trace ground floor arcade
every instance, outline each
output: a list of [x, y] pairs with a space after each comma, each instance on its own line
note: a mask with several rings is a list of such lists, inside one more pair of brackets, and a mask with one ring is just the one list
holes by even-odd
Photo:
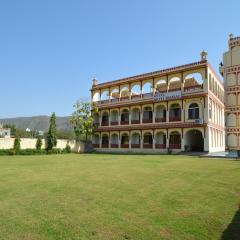
[[202, 151], [211, 152], [224, 151], [225, 149], [224, 132], [218, 131], [214, 131], [209, 127], [201, 127], [197, 128], [183, 128], [165, 129], [143, 130], [121, 131], [100, 132], [96, 132], [93, 137], [92, 141], [94, 147], [96, 151], [118, 151], [122, 152], [126, 151], [139, 152], [147, 152], [151, 151], [158, 152], [165, 152], [170, 150], [174, 152], [187, 151]]

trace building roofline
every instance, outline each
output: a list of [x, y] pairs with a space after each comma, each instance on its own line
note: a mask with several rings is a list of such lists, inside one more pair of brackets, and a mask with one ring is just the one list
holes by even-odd
[[[184, 70], [191, 68], [206, 66], [210, 66], [212, 70], [213, 69], [211, 65], [209, 64], [207, 60], [203, 60], [203, 61], [194, 62], [192, 63], [178, 66], [164, 69], [146, 73], [133, 76], [119, 79], [111, 81], [103, 82], [105, 83], [100, 83], [92, 87], [92, 89], [97, 89], [106, 87], [117, 84], [122, 84], [127, 83], [130, 81], [136, 81], [161, 75], [169, 74]], [[215, 71], [213, 72], [218, 76]]]

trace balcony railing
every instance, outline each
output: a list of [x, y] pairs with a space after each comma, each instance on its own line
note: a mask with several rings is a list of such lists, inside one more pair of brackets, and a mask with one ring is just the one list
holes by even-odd
[[101, 146], [98, 144], [92, 144], [93, 148], [99, 148]]
[[[154, 96], [154, 94], [150, 92], [151, 93], [137, 94], [139, 95], [126, 96], [118, 98], [114, 98], [106, 100], [102, 100], [94, 102], [94, 104], [104, 104], [113, 103], [124, 102], [133, 100], [148, 99], [156, 99], [159, 101], [164, 101], [167, 99], [176, 99], [181, 98], [183, 92], [184, 93], [193, 92], [197, 90], [203, 90], [203, 85], [194, 85], [196, 86], [191, 86], [185, 87], [181, 92], [181, 88], [178, 88], [170, 89], [167, 91], [157, 91]], [[162, 96], [158, 97], [159, 93]]]
[[153, 119], [143, 119], [142, 122], [145, 123], [152, 123]]
[[118, 125], [118, 121], [111, 121], [111, 125]]
[[152, 149], [153, 148], [153, 144], [148, 143], [144, 143], [143, 146], [144, 149]]
[[115, 98], [111, 99], [111, 101], [112, 103], [117, 102], [119, 102], [119, 98]]
[[169, 116], [169, 120], [170, 122], [181, 121], [181, 116]]
[[138, 95], [133, 95], [132, 94], [131, 99], [141, 99], [141, 95], [140, 94]]
[[155, 118], [155, 122], [157, 123], [160, 122], [166, 122], [166, 117], [161, 117], [163, 118]]
[[106, 122], [102, 122], [101, 125], [102, 126], [109, 126], [109, 122], [107, 120]]
[[155, 148], [158, 149], [165, 149], [166, 148], [166, 144], [155, 144]]
[[131, 124], [140, 124], [140, 120], [131, 120]]
[[104, 144], [106, 143], [102, 144], [102, 148], [109, 148], [109, 144]]
[[129, 100], [129, 96], [125, 96], [127, 97], [122, 97], [121, 96], [120, 101], [125, 101]]
[[184, 92], [189, 92], [203, 89], [203, 85], [194, 85], [196, 86], [192, 86], [184, 87]]
[[129, 124], [129, 120], [123, 120], [125, 121], [121, 121], [121, 125], [128, 125]]
[[146, 93], [142, 94], [142, 96], [144, 99], [147, 98], [152, 98], [153, 97], [153, 93]]
[[172, 149], [181, 149], [181, 144], [169, 144], [169, 148]]
[[140, 148], [140, 144], [131, 144], [131, 148]]
[[117, 144], [111, 144], [111, 148], [118, 148], [119, 145]]
[[129, 144], [121, 144], [121, 148], [129, 148]]
[[102, 105], [103, 104], [109, 103], [109, 100], [102, 100], [100, 101]]

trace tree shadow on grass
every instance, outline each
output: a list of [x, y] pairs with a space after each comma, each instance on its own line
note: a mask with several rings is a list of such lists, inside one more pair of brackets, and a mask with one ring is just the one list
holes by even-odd
[[232, 221], [224, 231], [220, 240], [240, 240], [240, 210], [238, 210], [232, 220]]

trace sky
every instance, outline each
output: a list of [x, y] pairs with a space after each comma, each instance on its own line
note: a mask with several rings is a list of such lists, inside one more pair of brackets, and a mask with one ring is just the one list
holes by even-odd
[[73, 105], [78, 99], [89, 97], [93, 77], [97, 78], [99, 82], [107, 81], [193, 62], [200, 60], [200, 53], [204, 48], [208, 53], [208, 58], [210, 62], [217, 71], [223, 52], [227, 50], [229, 34], [240, 35], [240, 0], [203, 0], [199, 1], [187, 0], [97, 0], [0, 0], [0, 118], [40, 115], [50, 115], [53, 111], [59, 116], [70, 115], [73, 111]]

